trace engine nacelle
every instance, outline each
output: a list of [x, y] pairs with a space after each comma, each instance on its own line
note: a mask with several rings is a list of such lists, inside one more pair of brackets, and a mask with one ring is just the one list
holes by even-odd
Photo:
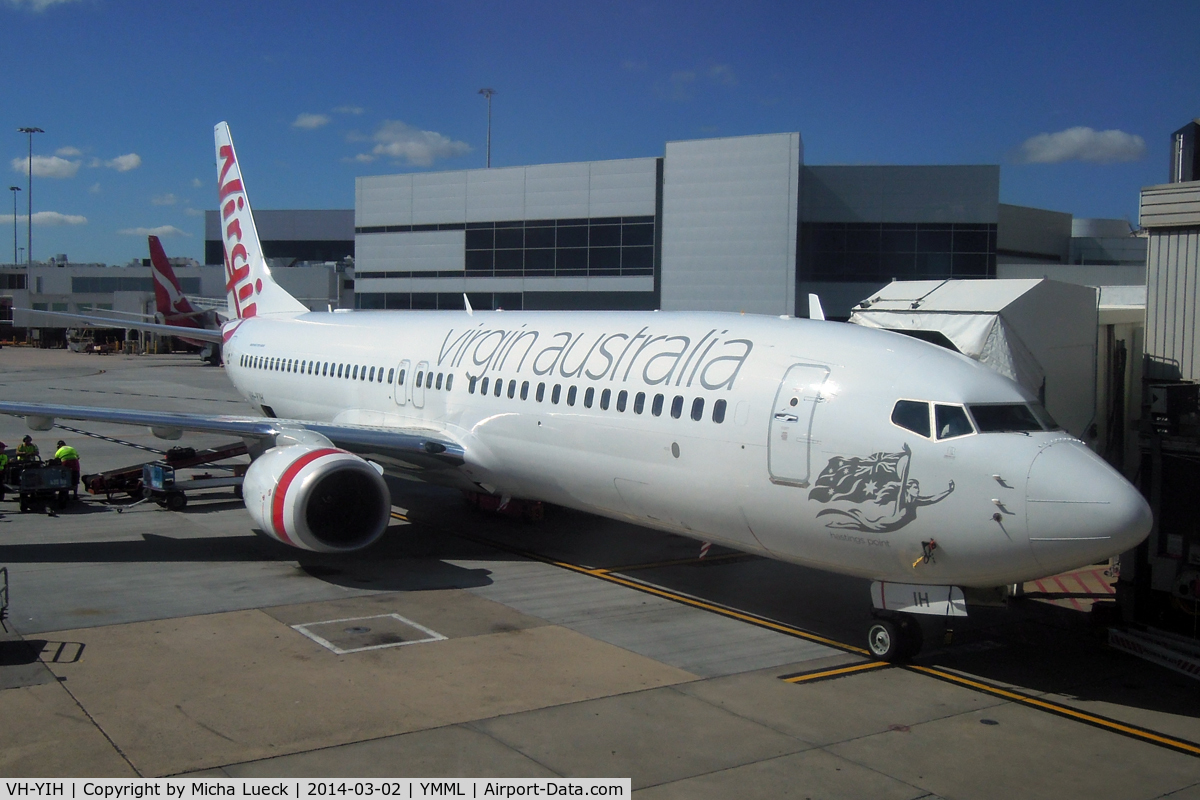
[[389, 526], [391, 506], [389, 491], [381, 475], [366, 460], [343, 450], [311, 443], [273, 447], [251, 463], [244, 478], [243, 493], [246, 506], [257, 525], [276, 540], [301, 549], [319, 552], [345, 552], [363, 548], [375, 542]]

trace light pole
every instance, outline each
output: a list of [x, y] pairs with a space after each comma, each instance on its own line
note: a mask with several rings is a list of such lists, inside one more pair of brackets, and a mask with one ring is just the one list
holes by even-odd
[[18, 255], [17, 200], [17, 194], [20, 190], [20, 187], [14, 185], [9, 188], [13, 192], [14, 206], [13, 218], [14, 232], [14, 257], [13, 262], [15, 266], [18, 262]]
[[22, 127], [17, 130], [27, 134], [29, 143], [28, 156], [27, 205], [28, 203], [27, 234], [27, 248], [28, 266], [32, 267], [32, 245], [31, 241], [32, 225], [32, 193], [31, 189], [32, 183], [32, 135], [35, 133], [44, 133], [44, 130], [36, 127]]
[[486, 167], [490, 168], [491, 127], [491, 99], [495, 92], [492, 88], [482, 88], [478, 93], [482, 95], [487, 99], [488, 105], [488, 121], [487, 132], [486, 155]]

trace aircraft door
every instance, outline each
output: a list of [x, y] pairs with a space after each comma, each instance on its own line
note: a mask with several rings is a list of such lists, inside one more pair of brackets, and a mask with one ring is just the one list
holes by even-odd
[[397, 404], [402, 406], [407, 405], [409, 386], [413, 379], [411, 363], [408, 359], [401, 361], [397, 369], [394, 399]]
[[821, 393], [831, 371], [827, 366], [812, 364], [795, 364], [788, 369], [777, 391], [769, 432], [768, 455], [770, 480], [775, 483], [804, 487], [810, 486], [812, 467], [812, 445], [819, 442], [814, 433], [814, 422], [817, 405], [823, 401]]
[[425, 389], [429, 372], [429, 365], [427, 361], [422, 361], [417, 364], [415, 368], [416, 374], [414, 380], [411, 397], [413, 405], [417, 408], [423, 408], [425, 397]]

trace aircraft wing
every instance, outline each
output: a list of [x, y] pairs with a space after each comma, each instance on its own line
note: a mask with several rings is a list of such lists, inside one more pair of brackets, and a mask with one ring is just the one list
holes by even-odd
[[178, 438], [177, 432], [188, 431], [228, 434], [263, 442], [266, 447], [273, 446], [276, 435], [290, 431], [310, 431], [321, 435], [338, 447], [366, 458], [378, 461], [391, 471], [419, 471], [452, 469], [465, 463], [465, 452], [462, 446], [438, 431], [419, 428], [391, 428], [246, 416], [190, 414], [94, 407], [14, 402], [0, 402], [0, 414], [25, 417], [28, 425], [35, 430], [49, 430], [57, 419], [93, 421], [148, 427], [163, 438]]
[[36, 309], [14, 308], [14, 315], [25, 314], [37, 314], [76, 320], [93, 327], [132, 329], [185, 338], [217, 343], [222, 343], [222, 331], [213, 330], [116, 319], [109, 317], [82, 315]]

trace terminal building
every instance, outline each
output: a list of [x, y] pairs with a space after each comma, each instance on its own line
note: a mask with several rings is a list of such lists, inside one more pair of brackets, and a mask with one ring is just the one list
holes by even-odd
[[[256, 210], [256, 221], [265, 253], [278, 281], [311, 308], [462, 308], [464, 292], [474, 308], [722, 310], [805, 316], [808, 292], [819, 294], [830, 318], [847, 318], [853, 306], [892, 280], [968, 278], [1041, 278], [1093, 285], [1145, 285], [1146, 238], [1132, 235], [1126, 221], [1074, 219], [1066, 213], [1000, 203], [1000, 166], [806, 166], [801, 135], [793, 133], [668, 142], [661, 157], [375, 176], [357, 178], [354, 210]], [[69, 263], [65, 256], [28, 267], [0, 265], [0, 322], [11, 322], [13, 307], [77, 313], [108, 309], [130, 313], [154, 312], [149, 263], [112, 267]], [[176, 265], [186, 293], [218, 298], [225, 295], [220, 220], [216, 210], [205, 212], [205, 265]], [[70, 327], [70, 321], [41, 317], [41, 327]]]
[[359, 308], [461, 308], [464, 292], [475, 308], [721, 310], [804, 316], [809, 292], [819, 294], [829, 316], [847, 318], [853, 305], [892, 280], [1015, 277], [1048, 277], [1080, 283], [1145, 283], [1145, 244], [1125, 228], [1115, 236], [1112, 221], [1075, 221], [1069, 214], [999, 203], [1000, 169], [995, 165], [937, 166], [805, 166], [799, 132], [667, 143], [662, 157], [357, 178], [355, 218], [355, 305]]

